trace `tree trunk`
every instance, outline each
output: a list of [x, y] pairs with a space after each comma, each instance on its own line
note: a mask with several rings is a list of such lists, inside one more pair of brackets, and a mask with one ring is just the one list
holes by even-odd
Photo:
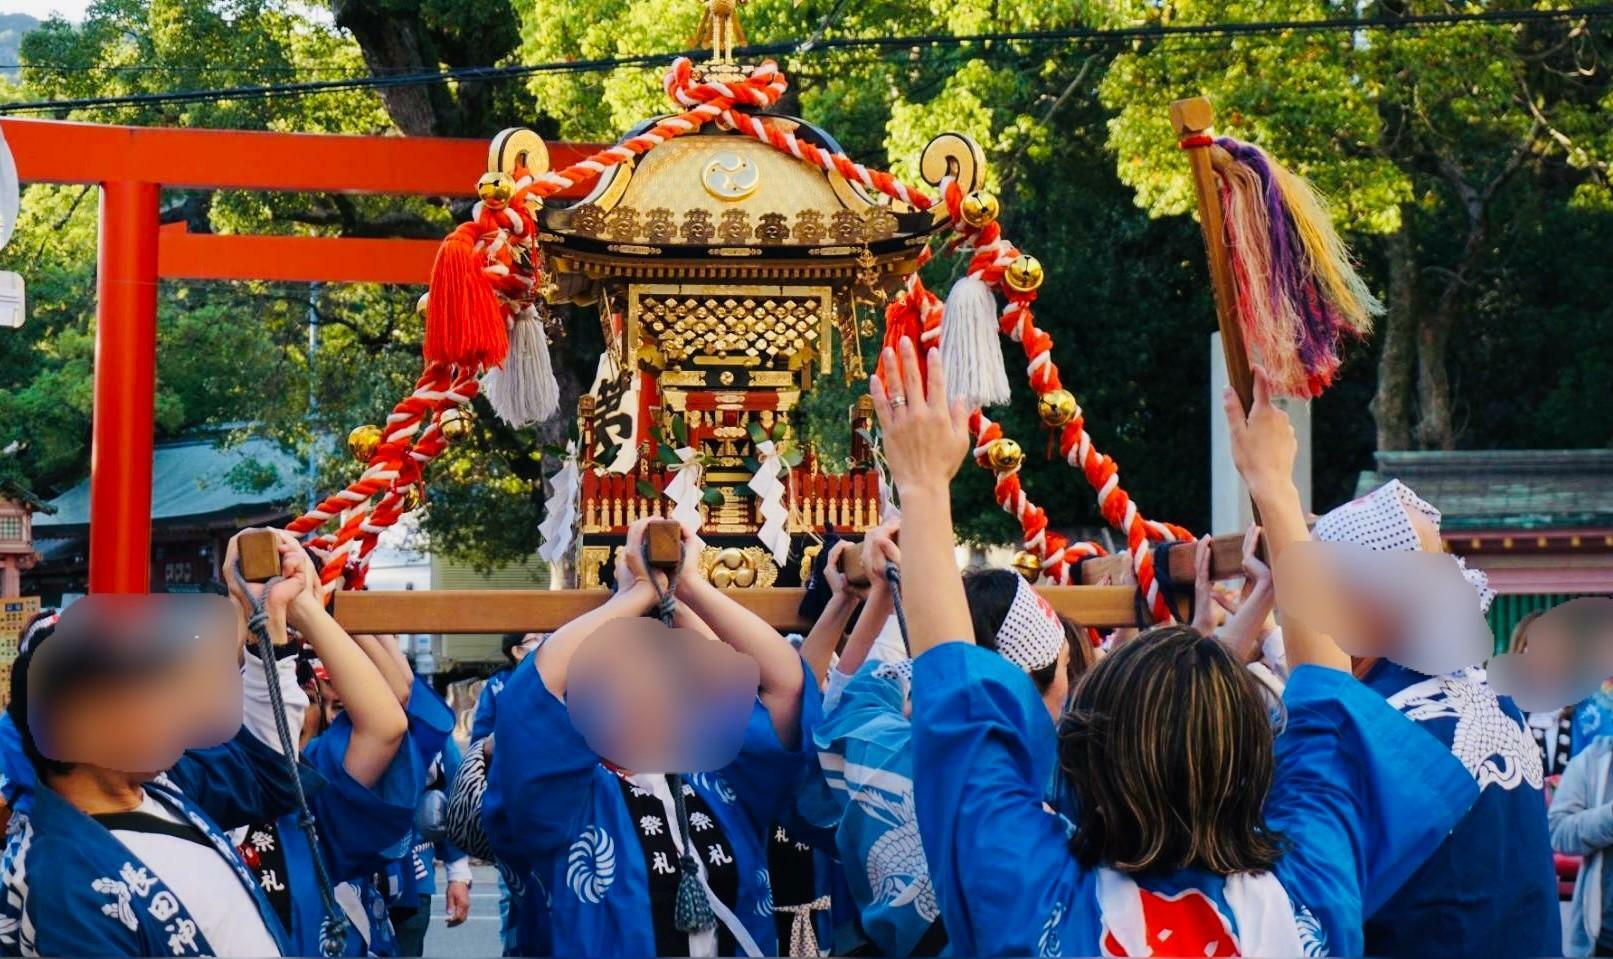
[[1434, 450], [1453, 450], [1456, 441], [1448, 363], [1448, 345], [1464, 291], [1477, 271], [1483, 258], [1488, 237], [1487, 201], [1493, 189], [1480, 198], [1475, 194], [1467, 199], [1468, 228], [1456, 269], [1449, 272], [1435, 305], [1417, 318], [1418, 419], [1416, 431], [1419, 448]]
[[[360, 0], [332, 0], [331, 6], [337, 25], [353, 33], [370, 71], [376, 77], [438, 71], [439, 65], [417, 13], [393, 14], [382, 5]], [[400, 131], [410, 136], [443, 136], [453, 134], [458, 124], [458, 109], [444, 84], [420, 84], [384, 87], [379, 91], [388, 114]]]
[[1382, 324], [1382, 339], [1376, 393], [1371, 406], [1376, 424], [1377, 450], [1403, 450], [1411, 447], [1411, 427], [1413, 372], [1416, 367], [1416, 271], [1414, 243], [1411, 233], [1411, 210], [1402, 208], [1401, 228], [1387, 238], [1386, 249], [1389, 266], [1386, 315]]
[[1428, 312], [1418, 319], [1417, 348], [1419, 417], [1417, 427], [1419, 448], [1435, 450], [1455, 450], [1455, 431], [1451, 409], [1452, 403], [1448, 364], [1448, 344], [1454, 321], [1454, 301], [1448, 309], [1442, 302], [1441, 307]]

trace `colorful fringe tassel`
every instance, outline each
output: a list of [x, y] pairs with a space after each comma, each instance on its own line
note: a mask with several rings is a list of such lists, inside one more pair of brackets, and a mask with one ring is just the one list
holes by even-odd
[[1339, 366], [1339, 343], [1345, 335], [1360, 337], [1370, 333], [1373, 318], [1384, 310], [1356, 271], [1348, 251], [1334, 229], [1325, 203], [1307, 181], [1283, 168], [1257, 147], [1227, 137], [1215, 141], [1235, 161], [1220, 169], [1226, 235], [1237, 289], [1237, 310], [1247, 346], [1269, 372], [1280, 393], [1310, 399], [1329, 387]]

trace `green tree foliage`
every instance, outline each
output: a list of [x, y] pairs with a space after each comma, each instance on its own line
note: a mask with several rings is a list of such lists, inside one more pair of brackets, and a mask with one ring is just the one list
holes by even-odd
[[[1604, 20], [1464, 25], [1427, 29], [1383, 28], [1355, 33], [1293, 31], [1273, 36], [1219, 40], [1179, 37], [1141, 45], [1115, 59], [1100, 90], [1113, 115], [1108, 136], [1121, 175], [1151, 212], [1164, 216], [1188, 210], [1192, 196], [1174, 152], [1165, 110], [1170, 101], [1189, 93], [1206, 92], [1217, 103], [1221, 132], [1258, 142], [1331, 194], [1341, 226], [1355, 233], [1359, 248], [1382, 256], [1378, 275], [1390, 306], [1378, 338], [1379, 377], [1374, 403], [1379, 448], [1447, 447], [1498, 442], [1498, 435], [1469, 428], [1475, 405], [1490, 398], [1467, 393], [1458, 377], [1480, 333], [1472, 319], [1498, 297], [1510, 300], [1515, 277], [1498, 272], [1507, 253], [1546, 239], [1507, 214], [1545, 204], [1605, 210], [1609, 199], [1607, 173], [1610, 33]], [[1120, 1], [1107, 9], [1115, 21], [1155, 20], [1177, 25], [1268, 19], [1313, 20], [1340, 16], [1341, 7], [1323, 0], [1150, 2]], [[1358, 6], [1360, 17], [1390, 21], [1449, 10], [1446, 4], [1421, 0], [1380, 0]], [[1481, 5], [1486, 12], [1531, 10], [1535, 4], [1505, 1]], [[1605, 428], [1580, 442], [1606, 442]], [[1606, 229], [1593, 218], [1580, 226]], [[1596, 345], [1592, 334], [1576, 346]]]

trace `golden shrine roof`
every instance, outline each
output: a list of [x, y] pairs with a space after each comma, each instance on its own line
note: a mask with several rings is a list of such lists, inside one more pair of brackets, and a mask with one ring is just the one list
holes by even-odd
[[[545, 207], [542, 220], [545, 244], [562, 250], [628, 258], [668, 256], [685, 258], [853, 260], [867, 250], [879, 258], [919, 249], [936, 226], [935, 216], [870, 194], [857, 184], [737, 133], [708, 128], [697, 134], [671, 139], [646, 152], [634, 163], [615, 166], [603, 174], [588, 197], [570, 207]], [[800, 119], [778, 116], [770, 122], [788, 124], [798, 138], [839, 151], [829, 135]]]

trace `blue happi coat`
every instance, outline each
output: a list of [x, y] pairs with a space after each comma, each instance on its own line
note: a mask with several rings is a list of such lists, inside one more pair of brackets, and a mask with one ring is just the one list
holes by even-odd
[[[435, 866], [439, 858], [446, 864], [463, 857], [465, 853], [445, 839], [426, 841], [415, 831], [411, 820], [407, 845], [403, 855], [393, 858], [385, 867], [390, 905], [412, 909], [422, 896], [429, 897], [436, 893]], [[461, 750], [450, 736], [445, 741], [433, 765], [440, 763], [443, 782], [452, 782], [461, 762]], [[422, 789], [436, 777], [429, 770], [421, 785]]]
[[[384, 858], [392, 862], [411, 855], [414, 810], [425, 787], [426, 773], [442, 751], [454, 727], [454, 712], [426, 681], [415, 675], [409, 701], [405, 709], [408, 722], [408, 732], [399, 754], [408, 753], [415, 773], [412, 783], [413, 792], [407, 799], [409, 811], [406, 833]], [[397, 945], [389, 914], [389, 898], [376, 881], [376, 876], [386, 872], [391, 862], [384, 862], [374, 865], [364, 876], [344, 881], [338, 891], [350, 919], [368, 944], [370, 953], [377, 956], [396, 956]]]
[[[303, 763], [317, 772], [322, 782], [316, 786], [304, 778], [310, 806], [315, 816], [319, 841], [333, 883], [370, 876], [404, 852], [413, 827], [415, 804], [425, 777], [408, 735], [382, 777], [372, 789], [362, 785], [348, 774], [343, 764], [353, 731], [351, 719], [343, 712], [327, 731], [310, 741], [302, 752]], [[279, 880], [291, 889], [291, 925], [289, 937], [294, 956], [320, 956], [320, 929], [326, 913], [310, 849], [295, 812], [277, 818], [273, 832], [251, 831], [243, 838], [242, 849], [262, 852], [262, 844], [278, 842], [284, 855], [286, 876], [268, 877], [259, 872], [260, 885]], [[359, 928], [349, 931], [344, 956], [363, 956], [368, 945]]]
[[[212, 948], [175, 894], [108, 830], [47, 787], [35, 788], [28, 809], [15, 814], [6, 849], [0, 860], [0, 879], [7, 889], [0, 899], [0, 954], [76, 956], [180, 956], [212, 954]], [[290, 954], [291, 941], [253, 875], [248, 872], [224, 830], [273, 818], [293, 808], [294, 792], [280, 755], [243, 730], [233, 741], [215, 748], [187, 752], [171, 771], [143, 787], [158, 794], [202, 831], [234, 869], [283, 954]]]
[[823, 777], [834, 805], [835, 843], [862, 931], [881, 956], [909, 956], [939, 918], [939, 909], [920, 841], [914, 798], [911, 725], [905, 715], [906, 683], [877, 660], [866, 663], [846, 685], [838, 703], [819, 724], [814, 735]]
[[1446, 839], [1366, 925], [1366, 950], [1373, 956], [1484, 955], [1502, 957], [1553, 955], [1562, 951], [1560, 907], [1546, 815], [1541, 755], [1521, 713], [1509, 698], [1496, 696], [1479, 668], [1434, 678], [1380, 659], [1362, 681], [1442, 743], [1467, 768], [1482, 789], [1477, 801]]
[[[639, 956], [656, 954], [647, 871], [635, 827], [615, 773], [606, 768], [573, 725], [565, 705], [548, 690], [534, 665], [524, 662], [501, 691], [492, 761], [483, 812], [488, 837], [503, 862], [514, 871], [535, 873], [549, 892], [548, 934], [554, 955]], [[812, 734], [822, 698], [804, 663], [800, 747], [789, 751], [780, 743], [767, 710], [758, 702], [752, 712], [739, 758], [718, 773], [689, 775], [687, 781], [713, 811], [734, 853], [739, 877], [738, 917], [765, 956], [778, 954], [765, 845], [771, 829], [794, 795], [813, 757]]]
[[[1129, 954], [1231, 955], [1256, 947], [1276, 916], [1295, 953], [1361, 955], [1363, 919], [1406, 880], [1478, 798], [1476, 782], [1443, 744], [1345, 673], [1306, 665], [1294, 671], [1287, 687], [1288, 724], [1277, 739], [1274, 780], [1264, 808], [1267, 824], [1287, 837], [1288, 847], [1272, 873], [1219, 877], [1191, 869], [1156, 877], [1124, 877], [1111, 870], [1087, 870], [1070, 854], [1064, 820], [1043, 810], [1044, 791], [1055, 756], [1054, 730], [1028, 676], [998, 655], [969, 644], [948, 642], [916, 660], [912, 687], [915, 796], [920, 833], [953, 954], [970, 956], [1118, 954], [1116, 938], [1133, 936]], [[1236, 914], [1264, 921], [1240, 929]], [[1238, 912], [1233, 899], [1263, 907]]]
[[23, 750], [19, 732], [8, 711], [0, 710], [0, 797], [15, 811], [25, 802], [35, 787], [36, 775], [31, 762]]
[[479, 740], [492, 733], [495, 728], [498, 698], [516, 667], [507, 666], [492, 674], [485, 682], [478, 696], [472, 726], [470, 738], [472, 742]]

